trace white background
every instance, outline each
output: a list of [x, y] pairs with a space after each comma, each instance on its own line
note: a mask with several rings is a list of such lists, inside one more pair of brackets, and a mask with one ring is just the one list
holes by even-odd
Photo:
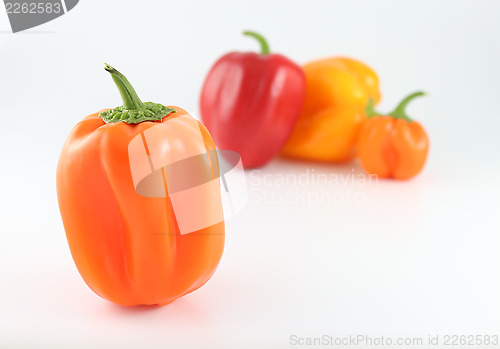
[[[162, 1], [81, 1], [71, 12], [49, 23], [12, 35], [4, 8], [0, 7], [0, 153], [2, 161], [0, 176], [0, 347], [73, 348], [150, 348], [290, 348], [290, 336], [311, 337], [325, 334], [337, 337], [362, 334], [378, 337], [414, 337], [451, 334], [500, 335], [499, 171], [500, 127], [500, 2], [496, 1]], [[383, 97], [380, 109], [388, 111], [408, 92], [424, 89], [430, 96], [413, 101], [408, 113], [425, 126], [432, 142], [428, 164], [419, 177], [407, 182], [382, 181], [362, 186], [348, 179], [363, 173], [357, 163], [341, 166], [275, 161], [260, 171], [247, 174], [252, 199], [245, 210], [227, 222], [227, 245], [217, 273], [202, 289], [162, 308], [121, 308], [97, 297], [85, 286], [72, 262], [58, 210], [55, 187], [55, 168], [61, 147], [72, 126], [89, 113], [121, 104], [118, 93], [102, 64], [108, 62], [125, 73], [143, 99], [181, 106], [197, 117], [199, 92], [206, 72], [219, 56], [231, 50], [257, 50], [256, 42], [239, 34], [245, 29], [254, 29], [266, 35], [274, 52], [280, 52], [300, 63], [332, 55], [347, 55], [366, 61], [380, 74]], [[311, 172], [343, 175], [348, 183], [300, 185], [258, 182], [287, 173], [302, 174]], [[339, 193], [335, 200], [303, 200], [304, 193], [315, 196], [325, 193]], [[362, 198], [354, 202], [347, 198], [351, 192]]]

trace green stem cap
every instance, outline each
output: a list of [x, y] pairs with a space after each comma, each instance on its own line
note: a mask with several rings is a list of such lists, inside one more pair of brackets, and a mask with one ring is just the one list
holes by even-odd
[[269, 45], [263, 36], [255, 32], [251, 31], [246, 31], [242, 34], [250, 36], [254, 38], [260, 43], [261, 47], [261, 54], [266, 55], [270, 53]]
[[123, 101], [123, 106], [118, 107], [103, 112], [99, 114], [105, 123], [109, 123], [124, 122], [128, 124], [137, 124], [146, 121], [160, 121], [168, 114], [175, 112], [175, 110], [160, 104], [149, 102], [143, 103], [140, 99], [132, 86], [125, 76], [109, 65], [105, 63], [105, 70], [110, 73], [119, 91]]

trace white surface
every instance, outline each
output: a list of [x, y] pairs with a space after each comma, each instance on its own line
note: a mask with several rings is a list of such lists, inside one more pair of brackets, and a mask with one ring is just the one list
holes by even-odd
[[[23, 33], [11, 34], [5, 13], [0, 13], [0, 154], [2, 158], [0, 224], [0, 347], [75, 348], [134, 348], [143, 343], [149, 348], [290, 348], [290, 336], [310, 337], [326, 334], [338, 337], [361, 334], [390, 337], [459, 334], [500, 334], [499, 161], [500, 1], [309, 1], [250, 1], [82, 1], [68, 15]], [[266, 35], [273, 51], [281, 52], [301, 63], [328, 55], [349, 55], [367, 62], [379, 72], [384, 97], [380, 109], [387, 110], [409, 92], [424, 88], [431, 96], [415, 101], [408, 111], [425, 125], [432, 141], [429, 162], [420, 177], [408, 182], [382, 181], [363, 186], [352, 182], [326, 185], [258, 184], [264, 178], [275, 180], [283, 173], [334, 173], [348, 175], [361, 172], [358, 165], [334, 166], [276, 161], [248, 178], [251, 201], [245, 210], [227, 222], [227, 244], [221, 264], [213, 279], [198, 291], [165, 307], [129, 309], [115, 306], [95, 296], [81, 280], [71, 260], [58, 210], [55, 191], [55, 169], [59, 152], [71, 127], [87, 114], [120, 104], [119, 96], [102, 64], [106, 61], [124, 72], [144, 99], [178, 105], [197, 115], [199, 90], [206, 72], [217, 57], [231, 50], [257, 50], [256, 42], [239, 34], [244, 29], [255, 29]], [[327, 200], [322, 204], [304, 201], [303, 193], [326, 193], [358, 194], [358, 202]]]

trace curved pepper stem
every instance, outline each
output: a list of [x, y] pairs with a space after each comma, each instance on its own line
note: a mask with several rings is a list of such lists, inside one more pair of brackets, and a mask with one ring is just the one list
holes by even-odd
[[140, 99], [132, 86], [125, 76], [109, 65], [105, 63], [105, 70], [110, 73], [120, 93], [124, 105], [113, 109], [107, 110], [99, 114], [103, 121], [106, 123], [124, 122], [128, 124], [137, 124], [146, 121], [160, 121], [167, 115], [175, 111], [175, 110], [160, 104], [149, 102], [143, 103]]
[[246, 31], [242, 34], [250, 36], [254, 38], [260, 43], [261, 47], [261, 54], [265, 55], [270, 53], [269, 45], [263, 36], [255, 32], [251, 31]]
[[367, 105], [365, 108], [365, 112], [366, 118], [371, 118], [377, 116], [381, 116], [381, 113], [378, 112], [374, 109], [375, 105], [375, 100], [372, 98], [371, 97], [368, 101]]
[[105, 64], [105, 70], [110, 73], [120, 93], [123, 102], [123, 106], [128, 109], [135, 109], [139, 108], [143, 106], [143, 104], [132, 86], [125, 76], [115, 69], [106, 63]]
[[406, 120], [406, 121], [410, 122], [414, 121], [406, 114], [405, 108], [406, 110], [406, 107], [410, 101], [417, 97], [424, 96], [426, 92], [419, 91], [411, 94], [403, 99], [393, 112], [389, 113], [389, 115], [393, 117], [393, 118]]

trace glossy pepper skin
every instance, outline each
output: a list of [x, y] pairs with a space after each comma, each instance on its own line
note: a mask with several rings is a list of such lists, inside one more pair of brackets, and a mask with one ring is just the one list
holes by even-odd
[[358, 132], [364, 119], [364, 109], [370, 99], [378, 102], [380, 98], [377, 75], [370, 67], [354, 59], [339, 57], [333, 57], [312, 62], [303, 66], [306, 78], [306, 97], [298, 120], [291, 135], [281, 151], [283, 156], [305, 160], [328, 162], [345, 162], [353, 159], [356, 154], [355, 146]]
[[423, 168], [427, 158], [429, 147], [429, 138], [423, 127], [417, 122], [410, 119], [405, 112], [406, 106], [412, 99], [425, 94], [421, 92], [416, 92], [405, 98], [395, 110], [387, 115], [382, 115], [372, 110], [372, 103], [368, 109], [368, 119], [364, 121], [358, 140], [358, 154], [362, 165], [368, 173], [375, 174], [381, 178], [392, 178], [400, 180], [408, 179], [418, 174]]
[[202, 88], [200, 104], [202, 120], [214, 138], [217, 147], [239, 152], [244, 168], [260, 167], [269, 162], [280, 150], [289, 136], [298, 117], [305, 96], [305, 80], [302, 68], [287, 58], [278, 54], [270, 54], [266, 41], [258, 34], [251, 32], [244, 32], [260, 41], [262, 48], [262, 54], [232, 52], [221, 57], [210, 70]]
[[[167, 185], [165, 197], [150, 197], [139, 195], [134, 187], [128, 149], [131, 140], [145, 134], [154, 127], [174, 120], [176, 131], [183, 132], [182, 139], [177, 145], [177, 154], [188, 148], [194, 148], [204, 151], [214, 150], [215, 146], [207, 130], [184, 110], [178, 107], [167, 107], [157, 104], [141, 102], [124, 76], [106, 64], [106, 70], [111, 73], [124, 99], [124, 107], [87, 116], [73, 128], [62, 149], [57, 168], [57, 191], [60, 210], [73, 259], [84, 281], [98, 296], [120, 305], [164, 305], [201, 287], [213, 274], [222, 255], [224, 244], [224, 221], [189, 234], [181, 235]], [[149, 145], [148, 153], [168, 156], [173, 152], [163, 138]], [[217, 163], [210, 162], [199, 170], [214, 173]], [[197, 138], [183, 137], [192, 133], [194, 124], [203, 137]], [[211, 201], [201, 196], [201, 204], [212, 205]], [[192, 216], [200, 216], [203, 212], [193, 211]]]

